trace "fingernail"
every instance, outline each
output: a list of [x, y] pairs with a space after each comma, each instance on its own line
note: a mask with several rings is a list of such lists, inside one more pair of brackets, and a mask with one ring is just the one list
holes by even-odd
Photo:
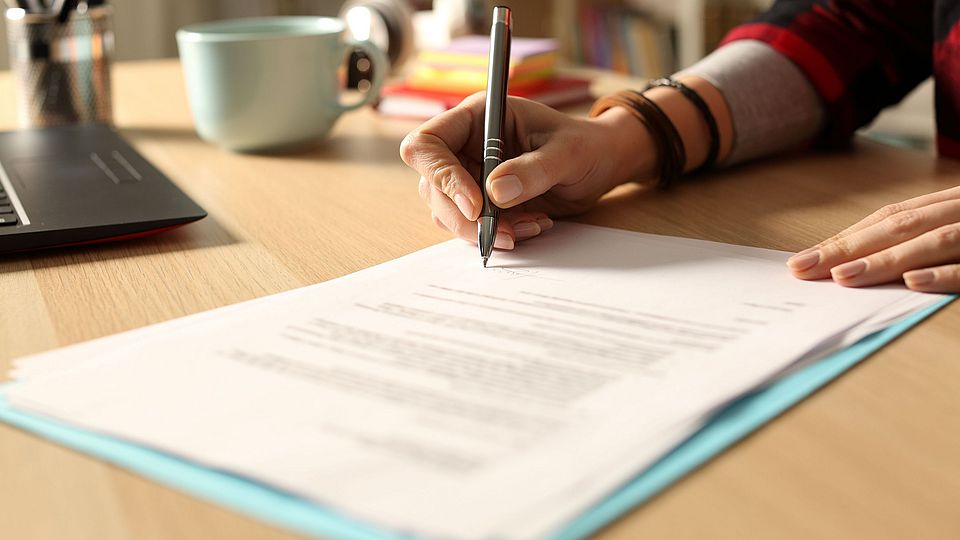
[[551, 229], [554, 225], [553, 219], [547, 218], [540, 218], [536, 220], [536, 221], [540, 228], [541, 232]]
[[507, 203], [518, 197], [522, 192], [522, 185], [519, 178], [514, 175], [506, 175], [490, 181], [489, 188], [490, 193], [493, 197], [496, 203]]
[[474, 208], [472, 203], [465, 195], [458, 193], [454, 195], [454, 201], [456, 205], [461, 212], [466, 218], [470, 220], [474, 219], [474, 214], [473, 216]]
[[495, 248], [507, 250], [512, 250], [515, 245], [514, 239], [508, 235], [502, 233], [497, 235], [494, 245]]
[[836, 267], [831, 270], [831, 274], [834, 279], [850, 279], [859, 275], [866, 269], [867, 263], [861, 259], [844, 264]]
[[820, 252], [817, 250], [806, 253], [799, 253], [789, 258], [787, 264], [793, 271], [803, 271], [813, 267], [820, 262]]
[[538, 235], [541, 231], [540, 225], [536, 222], [522, 222], [514, 224], [513, 228], [518, 239], [524, 239]]
[[935, 278], [935, 273], [931, 270], [924, 269], [922, 270], [916, 270], [905, 273], [903, 277], [908, 286], [912, 287], [925, 285], [931, 283]]

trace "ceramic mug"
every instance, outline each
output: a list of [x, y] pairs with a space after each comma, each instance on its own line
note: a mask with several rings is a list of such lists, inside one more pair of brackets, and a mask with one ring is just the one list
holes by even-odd
[[[343, 112], [363, 107], [377, 96], [389, 64], [383, 52], [370, 42], [351, 39], [343, 20], [327, 17], [300, 16], [235, 19], [190, 25], [177, 31], [177, 41], [185, 76], [189, 102], [197, 131], [202, 138], [234, 151], [247, 152], [281, 150], [305, 146], [323, 139]], [[361, 100], [347, 105], [341, 101], [341, 83], [349, 51], [360, 48], [372, 60], [373, 82]]]

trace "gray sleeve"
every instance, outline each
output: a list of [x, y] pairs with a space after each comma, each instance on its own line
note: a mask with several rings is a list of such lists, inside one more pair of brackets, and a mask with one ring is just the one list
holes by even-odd
[[727, 44], [678, 74], [700, 76], [718, 88], [727, 102], [732, 118], [734, 137], [732, 151], [725, 164], [735, 163], [774, 153], [797, 145], [813, 138], [820, 130], [824, 121], [824, 107], [815, 89], [798, 67], [763, 41], [742, 40]]

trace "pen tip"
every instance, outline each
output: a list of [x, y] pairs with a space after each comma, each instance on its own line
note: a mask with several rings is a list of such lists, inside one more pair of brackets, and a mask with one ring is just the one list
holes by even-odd
[[485, 269], [487, 266], [489, 257], [485, 256], [482, 260], [483, 266]]

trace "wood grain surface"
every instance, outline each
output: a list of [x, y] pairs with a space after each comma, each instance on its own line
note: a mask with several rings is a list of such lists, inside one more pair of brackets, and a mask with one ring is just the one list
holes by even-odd
[[[209, 218], [171, 233], [130, 242], [0, 257], [0, 381], [13, 358], [345, 275], [447, 239], [434, 225], [416, 193], [417, 176], [398, 159], [398, 143], [417, 123], [382, 118], [368, 110], [344, 115], [327, 142], [307, 152], [284, 155], [234, 155], [199, 140], [192, 127], [179, 64], [175, 60], [117, 65], [114, 71], [116, 124], [125, 137], [210, 213]], [[834, 382], [598, 535], [602, 539], [665, 538], [960, 538], [960, 305], [947, 307]], [[619, 188], [577, 221], [631, 230], [798, 251], [883, 205], [960, 183], [960, 164], [859, 140], [849, 152], [790, 156], [688, 180], [667, 193], [654, 193], [631, 186]], [[281, 539], [295, 536], [4, 425], [0, 425], [0, 539]], [[14, 128], [13, 87], [9, 74], [0, 75], [0, 129]], [[631, 83], [607, 75], [596, 82], [596, 94]]]

